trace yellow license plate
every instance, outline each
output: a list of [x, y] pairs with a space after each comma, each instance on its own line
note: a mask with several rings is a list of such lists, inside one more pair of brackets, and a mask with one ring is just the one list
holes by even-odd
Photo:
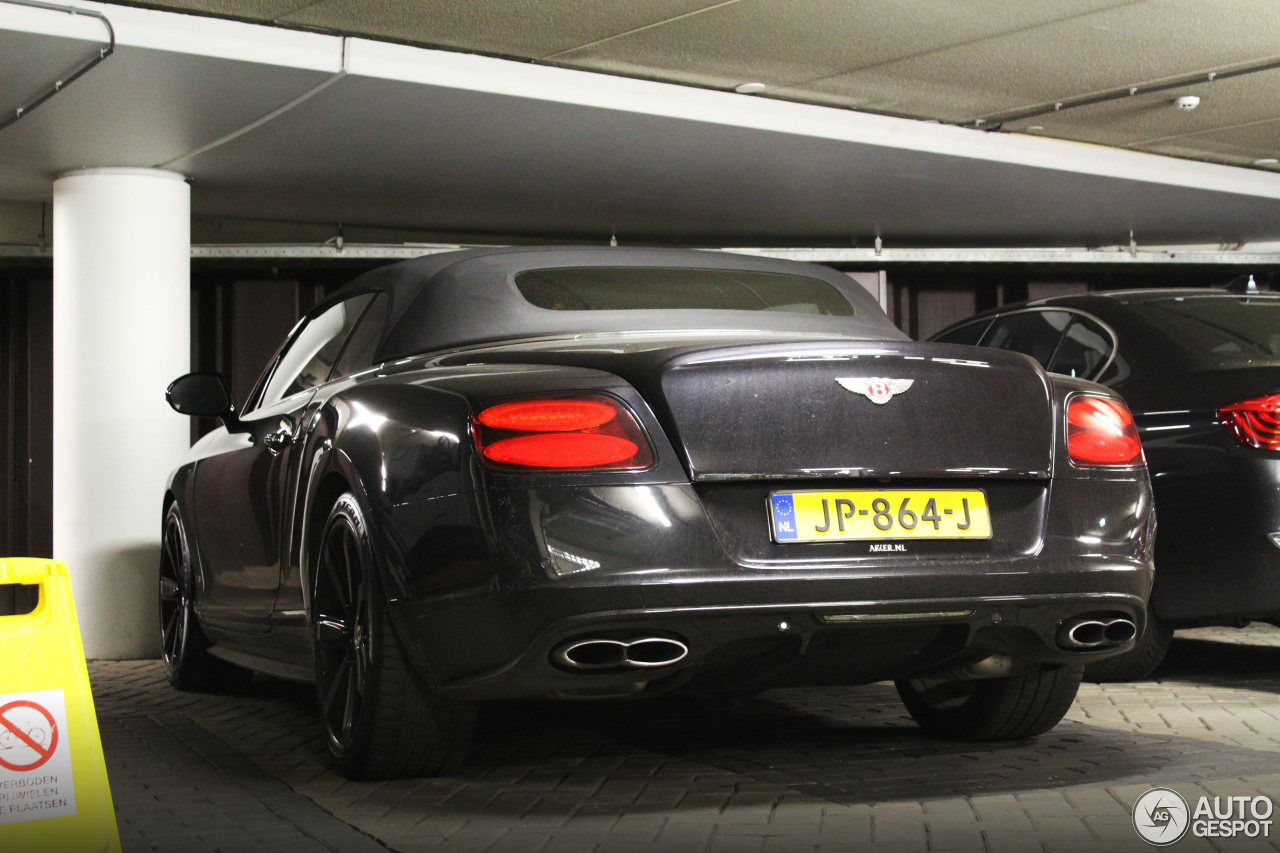
[[991, 527], [985, 492], [974, 489], [930, 489], [926, 490], [903, 490], [781, 491], [771, 493], [769, 502], [773, 539], [779, 543], [860, 540], [931, 539], [990, 539]]

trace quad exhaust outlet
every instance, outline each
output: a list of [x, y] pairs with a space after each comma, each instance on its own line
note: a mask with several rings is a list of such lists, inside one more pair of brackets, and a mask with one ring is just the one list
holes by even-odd
[[577, 670], [600, 670], [626, 668], [646, 669], [667, 666], [678, 662], [688, 655], [689, 649], [684, 643], [673, 639], [657, 637], [646, 637], [627, 641], [611, 639], [589, 639], [573, 641], [560, 646], [552, 654], [553, 660], [560, 665]]
[[1133, 621], [1124, 617], [1078, 617], [1064, 622], [1058, 631], [1057, 640], [1059, 646], [1066, 649], [1079, 650], [1099, 650], [1118, 646], [1134, 638], [1137, 634], [1137, 627]]

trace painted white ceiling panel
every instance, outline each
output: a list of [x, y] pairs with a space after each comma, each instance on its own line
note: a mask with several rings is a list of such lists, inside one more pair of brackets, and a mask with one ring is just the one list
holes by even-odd
[[92, 58], [102, 45], [99, 41], [64, 38], [53, 40], [34, 33], [0, 29], [0, 108], [7, 114], [18, 105], [28, 103], [42, 93], [52, 81], [64, 79]]
[[336, 221], [483, 233], [603, 240], [613, 231], [623, 240], [703, 243], [869, 243], [878, 232], [891, 242], [1037, 244], [1122, 242], [1132, 228], [1148, 241], [1185, 239], [1200, 231], [1214, 240], [1255, 240], [1274, 229], [1263, 217], [1280, 213], [1280, 200], [1170, 186], [789, 133], [350, 75], [287, 113], [238, 139], [177, 165], [197, 176], [197, 205], [202, 212], [230, 214], [250, 208], [266, 218], [307, 219], [325, 211]]
[[[806, 88], [859, 99], [866, 106], [956, 121], [1076, 96], [1280, 57], [1280, 29], [1275, 25], [1277, 8], [1273, 0], [1149, 0], [1014, 30], [810, 83]], [[1036, 8], [1053, 8], [1055, 3], [1027, 3]]]
[[450, 0], [331, 0], [310, 4], [274, 19], [279, 23], [331, 29], [336, 31], [492, 53], [541, 58], [625, 32], [653, 26], [721, 4], [722, 0], [632, 0], [604, 2], [597, 0], [507, 0], [497, 3]]
[[[0, 196], [8, 198], [42, 198], [50, 195], [52, 178], [64, 170], [97, 166], [158, 166], [238, 129], [332, 76], [321, 72], [133, 47], [118, 47], [114, 55], [21, 120], [0, 131]], [[0, 30], [0, 78], [8, 78], [18, 54], [9, 50], [10, 42], [28, 37]], [[53, 50], [66, 49], [65, 40], [43, 37]], [[27, 89], [34, 88], [35, 77], [26, 73]]]
[[[191, 175], [196, 213], [324, 223], [343, 223], [513, 236], [602, 239], [615, 230], [621, 240], [723, 245], [748, 244], [867, 245], [878, 234], [889, 244], [1070, 245], [1125, 243], [1131, 228], [1143, 242], [1238, 241], [1280, 236], [1280, 175], [1032, 137], [1002, 134], [510, 60], [221, 21], [161, 12], [101, 6], [119, 26], [118, 51], [79, 81], [0, 134], [0, 198], [47, 198], [52, 177], [64, 169], [88, 166], [167, 166]], [[13, 57], [32, 54], [31, 32], [0, 29], [0, 73], [22, 69]], [[51, 56], [84, 47], [84, 40], [45, 35]], [[40, 70], [26, 69], [23, 86], [34, 86]]]
[[[240, 22], [78, 0], [68, 4], [55, 4], [91, 10], [107, 16], [113, 29], [116, 44], [269, 65], [335, 72], [341, 69], [341, 39], [316, 33], [258, 26]], [[71, 38], [106, 40], [105, 28], [99, 19], [55, 11], [0, 3], [0, 29]]]
[[1133, 0], [1071, 0], [1067, 2], [1009, 2], [980, 4], [947, 0], [792, 0], [742, 0], [665, 24], [559, 54], [556, 59], [581, 67], [730, 87], [747, 79], [802, 89], [813, 81], [1015, 33], [1122, 4]]
[[[724, 89], [749, 81], [767, 83], [766, 97], [957, 123], [977, 118], [999, 121], [1001, 114], [1030, 106], [1068, 102], [1104, 92], [1224, 72], [1280, 58], [1280, 20], [1274, 0], [844, 0], [554, 0], [140, 0], [149, 4], [343, 34], [501, 55], [623, 75]], [[1129, 115], [1121, 111], [1114, 127], [1102, 120], [1010, 122], [1011, 130], [1039, 124], [1047, 136], [1145, 149], [1145, 140], [1177, 136], [1186, 123], [1171, 113], [1149, 112], [1131, 137]], [[1248, 121], [1269, 120], [1275, 113], [1275, 89], [1254, 84]], [[1182, 156], [1232, 163], [1245, 161], [1188, 137], [1179, 149]], [[1265, 148], [1270, 157], [1280, 157], [1280, 137]], [[1215, 127], [1238, 123], [1234, 116]]]
[[[1188, 147], [1194, 148], [1197, 140], [1234, 127], [1280, 118], [1280, 68], [1241, 77], [1230, 78], [1180, 87], [1173, 91], [1157, 92], [1086, 106], [1009, 123], [1009, 129], [1021, 129], [1033, 124], [1041, 124], [1046, 134], [1057, 136], [1088, 135], [1099, 143], [1140, 148], [1171, 139], [1183, 139]], [[1174, 102], [1179, 95], [1195, 95], [1201, 98], [1200, 105], [1193, 111], [1178, 110]]]
[[1268, 121], [1256, 122], [1236, 127], [1208, 131], [1192, 136], [1150, 141], [1146, 145], [1149, 149], [1166, 151], [1171, 154], [1186, 156], [1189, 151], [1211, 150], [1223, 157], [1245, 161], [1272, 156], [1276, 141], [1280, 136], [1280, 118]]

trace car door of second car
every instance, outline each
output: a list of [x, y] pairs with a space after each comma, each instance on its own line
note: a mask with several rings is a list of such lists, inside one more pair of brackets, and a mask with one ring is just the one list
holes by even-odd
[[225, 436], [226, 451], [202, 459], [197, 468], [194, 489], [195, 521], [204, 579], [202, 617], [212, 628], [246, 634], [266, 633], [279, 588], [285, 512], [292, 502], [290, 470], [297, 466], [295, 443], [303, 427], [303, 416], [317, 386], [326, 380], [350, 333], [373, 296], [367, 292], [336, 303], [308, 319], [276, 359], [265, 384], [240, 419], [244, 431]]

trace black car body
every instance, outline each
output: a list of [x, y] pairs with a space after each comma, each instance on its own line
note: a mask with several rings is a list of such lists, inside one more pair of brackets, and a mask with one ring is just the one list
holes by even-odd
[[938, 333], [932, 340], [971, 343], [1028, 353], [1051, 371], [1092, 379], [1123, 395], [1133, 411], [1151, 473], [1160, 528], [1156, 554], [1157, 575], [1150, 602], [1156, 628], [1149, 635], [1154, 644], [1090, 668], [1090, 678], [1132, 678], [1148, 676], [1160, 661], [1174, 629], [1213, 624], [1242, 625], [1251, 620], [1280, 620], [1280, 438], [1275, 429], [1279, 398], [1267, 400], [1280, 390], [1280, 295], [1256, 292], [1233, 292], [1220, 289], [1149, 289], [1090, 293], [1015, 304], [975, 316]]
[[[1145, 624], [1153, 530], [1149, 483], [1134, 436], [1117, 465], [1071, 459], [1065, 413], [1073, 404], [1124, 408], [1100, 385], [1048, 375], [1023, 355], [909, 341], [850, 278], [827, 268], [715, 253], [633, 249], [479, 249], [426, 257], [367, 273], [309, 314], [291, 334], [238, 414], [230, 409], [220, 377], [195, 373], [170, 386], [170, 404], [187, 414], [220, 414], [227, 424], [199, 441], [168, 483], [161, 607], [167, 668], [180, 688], [228, 677], [227, 662], [278, 676], [316, 680], [333, 756], [352, 775], [438, 772], [459, 758], [471, 702], [514, 697], [642, 697], [674, 690], [727, 695], [779, 685], [852, 684], [895, 678], [916, 718], [936, 733], [968, 738], [1021, 737], [1053, 726], [1071, 703], [1082, 664], [1124, 651]], [[791, 542], [788, 511], [817, 513], [813, 490], [847, 491], [825, 528], [863, 525], [876, 539]], [[622, 441], [626, 458], [571, 469], [536, 454], [611, 452]], [[992, 530], [980, 537], [961, 494], [984, 496]], [[547, 426], [609, 409], [605, 426]], [[402, 743], [406, 727], [434, 732], [417, 752]]]

